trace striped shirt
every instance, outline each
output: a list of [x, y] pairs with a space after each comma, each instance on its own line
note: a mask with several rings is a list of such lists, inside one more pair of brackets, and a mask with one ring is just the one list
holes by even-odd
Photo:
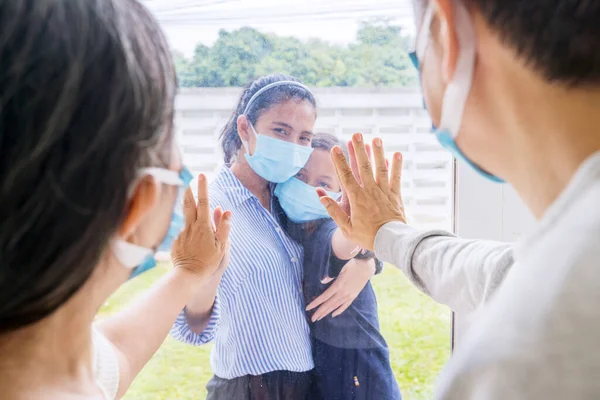
[[259, 201], [233, 174], [228, 168], [223, 168], [209, 189], [211, 208], [218, 206], [232, 211], [232, 219], [230, 263], [221, 280], [208, 326], [201, 334], [196, 334], [189, 329], [184, 312], [180, 314], [171, 331], [171, 335], [177, 340], [194, 345], [201, 345], [214, 340], [215, 344], [211, 353], [211, 368], [219, 378], [230, 379], [246, 375], [258, 375], [274, 371], [304, 372], [314, 368], [311, 349], [310, 332], [305, 315], [302, 293], [303, 251], [301, 246], [289, 238], [281, 227], [277, 216], [280, 209], [276, 201], [272, 201], [273, 214], [266, 210]]

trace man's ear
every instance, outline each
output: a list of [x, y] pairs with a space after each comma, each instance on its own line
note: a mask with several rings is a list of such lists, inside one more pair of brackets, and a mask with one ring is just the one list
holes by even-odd
[[456, 20], [454, 10], [453, 0], [435, 0], [435, 12], [434, 19], [437, 19], [439, 28], [437, 31], [436, 41], [440, 44], [443, 54], [442, 61], [442, 68], [443, 78], [446, 83], [450, 82], [454, 75], [458, 58], [460, 51], [460, 46], [456, 32]]
[[141, 223], [158, 203], [161, 193], [161, 186], [156, 180], [149, 176], [140, 180], [132, 196], [128, 205], [127, 213], [120, 227], [119, 232], [120, 239], [127, 240], [131, 238]]

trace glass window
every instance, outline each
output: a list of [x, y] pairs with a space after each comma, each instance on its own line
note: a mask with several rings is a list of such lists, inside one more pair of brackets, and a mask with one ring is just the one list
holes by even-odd
[[[284, 73], [297, 77], [313, 90], [318, 105], [318, 116], [314, 131], [330, 133], [347, 141], [354, 132], [362, 132], [368, 138], [381, 137], [388, 152], [400, 151], [404, 154], [403, 195], [409, 223], [420, 229], [433, 228], [451, 230], [453, 225], [454, 164], [430, 133], [431, 121], [423, 108], [418, 77], [406, 54], [413, 45], [415, 31], [410, 0], [328, 1], [300, 0], [144, 0], [147, 5], [162, 24], [172, 47], [181, 89], [177, 98], [176, 129], [185, 162], [194, 174], [205, 173], [212, 181], [224, 165], [218, 136], [233, 111], [243, 86], [259, 76], [274, 73]], [[374, 276], [371, 281], [377, 296], [381, 331], [389, 347], [391, 367], [405, 399], [429, 399], [438, 373], [450, 354], [450, 311], [417, 291], [398, 269], [388, 265], [381, 276]], [[209, 354], [213, 345], [194, 347], [169, 339], [138, 378], [127, 395], [126, 399], [202, 399], [206, 394], [205, 385], [212, 376]], [[109, 302], [104, 312], [111, 312], [148, 285], [169, 267], [165, 261], [165, 266], [126, 284]]]

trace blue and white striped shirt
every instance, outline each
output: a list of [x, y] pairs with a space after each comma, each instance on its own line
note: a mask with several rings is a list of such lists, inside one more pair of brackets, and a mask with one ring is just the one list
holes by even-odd
[[211, 319], [205, 331], [198, 335], [190, 330], [183, 311], [170, 332], [174, 338], [187, 344], [202, 345], [214, 339], [215, 344], [211, 354], [211, 368], [219, 378], [230, 379], [246, 375], [257, 375], [280, 370], [299, 372], [309, 371], [314, 367], [311, 350], [310, 331], [305, 314], [302, 294], [303, 250], [301, 246], [289, 238], [278, 222], [277, 212], [269, 213], [258, 200], [233, 174], [228, 168], [224, 168], [209, 188], [211, 208], [218, 206], [232, 211], [231, 249], [230, 262], [219, 285]]

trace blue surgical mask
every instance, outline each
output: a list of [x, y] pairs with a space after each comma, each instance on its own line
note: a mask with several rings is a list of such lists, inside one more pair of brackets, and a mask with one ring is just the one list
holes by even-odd
[[256, 144], [253, 155], [249, 155], [249, 146], [244, 140], [243, 144], [246, 150], [245, 157], [253, 171], [267, 181], [275, 183], [281, 183], [286, 181], [297, 174], [306, 164], [313, 150], [310, 146], [302, 146], [257, 133], [252, 125], [250, 125], [252, 133], [256, 136]]
[[183, 213], [183, 196], [193, 177], [187, 168], [183, 168], [179, 173], [170, 170], [159, 168], [146, 168], [139, 171], [139, 176], [151, 176], [160, 183], [179, 187], [178, 195], [173, 210], [170, 224], [166, 235], [156, 249], [151, 249], [132, 244], [119, 239], [113, 242], [113, 251], [118, 260], [125, 266], [132, 269], [129, 280], [153, 268], [157, 265], [155, 255], [156, 251], [170, 251], [173, 244], [185, 226], [185, 221]]
[[[472, 83], [475, 58], [475, 33], [468, 13], [464, 5], [460, 2], [454, 2], [454, 6], [456, 10], [458, 40], [460, 44], [460, 51], [453, 80], [449, 83], [443, 97], [441, 118], [439, 127], [432, 126], [432, 129], [441, 145], [447, 150], [451, 152], [454, 157], [465, 162], [480, 175], [494, 182], [503, 183], [504, 181], [498, 177], [489, 173], [482, 169], [466, 156], [456, 144], [456, 137], [460, 128], [465, 107]], [[409, 53], [410, 58], [417, 69], [419, 69], [419, 60], [422, 60], [430, 41], [429, 32], [435, 6], [434, 2], [430, 2], [424, 17], [423, 22], [417, 40], [416, 52]]]
[[[277, 197], [282, 208], [290, 220], [297, 223], [301, 223], [308, 222], [320, 219], [329, 218], [327, 211], [321, 203], [315, 187], [309, 185], [294, 177], [283, 183], [278, 184], [275, 189], [274, 194]], [[327, 192], [327, 195], [335, 200], [340, 199], [341, 193]]]

